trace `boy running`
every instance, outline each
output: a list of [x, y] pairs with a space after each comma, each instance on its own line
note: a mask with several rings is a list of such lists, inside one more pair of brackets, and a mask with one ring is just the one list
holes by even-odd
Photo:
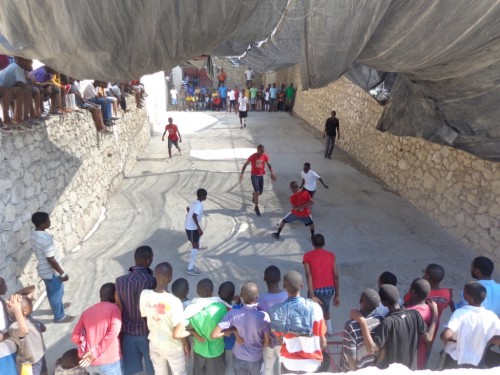
[[265, 154], [264, 145], [257, 145], [257, 152], [251, 155], [247, 160], [243, 166], [240, 176], [240, 182], [242, 181], [245, 170], [248, 164], [251, 164], [251, 180], [254, 191], [252, 200], [255, 205], [254, 210], [257, 216], [261, 216], [258, 204], [258, 197], [262, 194], [264, 186], [264, 181], [263, 177], [265, 173], [265, 165], [267, 165], [271, 174], [271, 179], [275, 182], [276, 177], [269, 162], [269, 158], [267, 154]]
[[316, 192], [317, 180], [320, 181], [324, 188], [328, 189], [329, 188], [315, 171], [311, 170], [310, 163], [306, 162], [303, 167], [303, 171], [301, 172], [302, 182], [299, 188], [306, 190], [310, 195], [312, 199]]
[[164, 141], [165, 136], [168, 131], [168, 145], [169, 161], [173, 160], [172, 159], [171, 150], [173, 145], [176, 147], [179, 152], [180, 155], [182, 156], [181, 150], [178, 144], [180, 142], [182, 142], [181, 136], [179, 131], [177, 125], [173, 124], [173, 118], [169, 116], [168, 120], [169, 124], [165, 126], [165, 130], [162, 137], [162, 141]]

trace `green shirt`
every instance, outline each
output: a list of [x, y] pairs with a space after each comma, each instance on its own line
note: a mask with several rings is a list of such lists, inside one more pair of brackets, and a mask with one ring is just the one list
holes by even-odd
[[289, 99], [293, 99], [294, 93], [294, 88], [290, 86], [286, 88], [286, 98]]
[[256, 87], [252, 87], [251, 89], [250, 87], [250, 98], [252, 99], [256, 98], [256, 97], [258, 90]]
[[193, 341], [194, 341], [193, 351], [201, 356], [205, 358], [212, 358], [220, 356], [224, 351], [224, 342], [223, 338], [213, 339], [210, 338], [212, 332], [225, 315], [227, 312], [227, 308], [221, 303], [217, 302], [209, 305], [188, 320], [190, 324], [200, 336], [207, 340], [201, 344], [195, 337]]

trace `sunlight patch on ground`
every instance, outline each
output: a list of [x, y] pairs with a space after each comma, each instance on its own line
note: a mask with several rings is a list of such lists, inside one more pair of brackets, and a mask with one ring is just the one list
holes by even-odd
[[207, 160], [213, 160], [238, 159], [247, 159], [251, 154], [255, 152], [255, 148], [237, 148], [233, 149], [218, 149], [196, 150], [190, 150], [190, 156], [198, 159]]
[[173, 118], [173, 123], [177, 125], [179, 129], [181, 136], [185, 134], [191, 134], [196, 132], [208, 126], [215, 124], [219, 120], [215, 117], [202, 112], [182, 112], [168, 111], [161, 117], [164, 119], [164, 123], [154, 124], [153, 127], [153, 131], [159, 133], [163, 133], [165, 126], [168, 122], [168, 118], [171, 117]]

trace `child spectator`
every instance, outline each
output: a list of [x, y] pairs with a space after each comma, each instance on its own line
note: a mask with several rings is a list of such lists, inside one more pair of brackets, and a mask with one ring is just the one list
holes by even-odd
[[84, 368], [79, 365], [80, 358], [79, 358], [77, 349], [72, 349], [65, 352], [62, 357], [57, 360], [56, 363], [55, 375], [89, 375], [88, 371]]
[[263, 351], [263, 347], [269, 345], [269, 338], [268, 334], [270, 327], [270, 322], [269, 315], [265, 312], [257, 310], [258, 286], [252, 282], [246, 282], [241, 289], [241, 297], [243, 300], [243, 304], [242, 308], [229, 311], [214, 329], [211, 334], [212, 339], [223, 337], [229, 333], [225, 332], [235, 327], [241, 340], [238, 340], [234, 346], [233, 353], [234, 353], [233, 366], [235, 375], [260, 375], [262, 365]]
[[[431, 289], [429, 282], [422, 278], [414, 280], [411, 284], [408, 294], [409, 294], [409, 299], [405, 306], [406, 308], [416, 310], [419, 312], [426, 325], [430, 326], [434, 317], [435, 320], [434, 324], [437, 326], [437, 322], [439, 311], [437, 316], [433, 317], [433, 316], [430, 306], [426, 302]], [[432, 344], [435, 336], [435, 332], [429, 341], [426, 336], [421, 336], [419, 339], [417, 353], [417, 369], [422, 370], [426, 368], [428, 356], [428, 344]]]
[[303, 286], [302, 277], [299, 272], [291, 270], [284, 277], [284, 287], [287, 291], [289, 298], [282, 303], [272, 307], [270, 313], [271, 329], [277, 336], [282, 338], [283, 344], [280, 355], [282, 366], [282, 371], [286, 373], [297, 373], [322, 372], [324, 367], [328, 366], [329, 357], [322, 354], [326, 344], [325, 334], [326, 329], [321, 308], [317, 303], [299, 296]]
[[182, 302], [176, 297], [166, 291], [171, 280], [173, 271], [171, 265], [165, 261], [156, 266], [155, 270], [156, 288], [152, 290], [143, 290], [140, 296], [140, 306], [141, 316], [146, 318], [149, 330], [148, 340], [149, 339], [150, 356], [154, 369], [155, 375], [167, 375], [169, 365], [173, 375], [186, 375], [186, 365], [185, 356], [190, 353], [190, 346], [186, 338], [178, 339], [173, 336], [174, 328], [181, 324], [183, 309]]
[[[229, 375], [234, 373], [233, 368], [233, 348], [236, 342], [236, 337], [235, 333], [229, 333], [223, 337], [224, 341], [225, 349], [225, 362], [226, 370], [225, 374]], [[219, 287], [218, 294], [220, 298], [234, 309], [239, 309], [242, 305], [238, 303], [233, 305], [235, 298], [235, 285], [231, 281], [227, 281], [222, 283]], [[239, 303], [239, 296], [236, 296], [238, 300]], [[231, 308], [228, 308], [228, 311], [231, 311]]]
[[305, 271], [308, 289], [308, 297], [321, 305], [327, 329], [327, 335], [332, 335], [333, 331], [330, 316], [329, 307], [333, 297], [333, 305], [337, 307], [340, 303], [340, 293], [339, 276], [335, 253], [323, 249], [325, 243], [324, 236], [320, 234], [315, 234], [312, 239], [314, 249], [304, 254], [303, 259], [303, 263]]
[[354, 310], [351, 311], [351, 318], [357, 321], [360, 325], [363, 335], [364, 342], [369, 353], [378, 353], [377, 366], [382, 369], [387, 368], [390, 364], [395, 363], [403, 364], [411, 370], [415, 370], [417, 366], [417, 356], [418, 340], [422, 336], [428, 341], [432, 340], [435, 328], [435, 323], [437, 319], [437, 305], [432, 301], [429, 302], [432, 310], [432, 322], [427, 328], [420, 314], [414, 310], [401, 308], [399, 304], [399, 292], [395, 286], [387, 284], [383, 284], [380, 288], [379, 293], [382, 304], [388, 308], [389, 312], [381, 324], [376, 327], [373, 333], [373, 339], [366, 321], [362, 314]]
[[483, 302], [488, 294], [485, 286], [478, 282], [470, 282], [465, 285], [463, 295], [465, 300], [468, 304], [456, 310], [455, 310], [446, 326], [447, 327], [441, 334], [441, 338], [445, 345], [444, 350], [445, 356], [443, 369], [467, 368], [474, 368], [478, 366], [488, 345], [492, 339], [497, 345], [500, 341], [500, 319], [491, 311], [482, 306]]
[[[280, 290], [279, 285], [281, 280], [281, 276], [279, 268], [273, 265], [271, 265], [264, 270], [264, 281], [266, 282], [268, 291], [267, 293], [260, 294], [258, 300], [259, 308], [269, 314], [270, 308], [285, 301], [288, 297], [288, 292]], [[281, 349], [281, 345], [277, 337], [270, 331], [270, 345], [264, 347], [263, 357], [264, 359], [264, 375], [279, 375], [280, 371], [279, 366], [279, 356]]]
[[91, 373], [121, 374], [121, 356], [119, 336], [122, 323], [121, 312], [118, 306], [115, 302], [115, 284], [111, 283], [105, 283], [100, 289], [100, 302], [86, 309], [82, 314], [73, 331], [71, 339], [73, 343], [79, 346], [78, 350], [81, 357], [80, 366], [85, 367], [91, 366], [88, 371]]
[[[375, 365], [376, 359], [376, 355], [369, 353], [366, 348], [360, 325], [356, 320], [350, 320], [345, 323], [343, 335], [341, 358], [339, 367], [340, 371], [345, 372], [353, 371]], [[359, 305], [359, 311], [364, 318], [371, 333], [379, 325], [383, 318], [375, 314], [376, 309], [380, 303], [380, 298], [377, 292], [372, 289], [365, 289], [361, 295]]]
[[178, 278], [173, 282], [172, 287], [172, 294], [181, 300], [184, 309], [190, 304], [190, 300], [188, 299], [189, 289], [189, 285], [188, 281], [184, 278]]
[[492, 260], [483, 256], [479, 256], [474, 259], [471, 265], [471, 276], [486, 288], [487, 293], [482, 306], [489, 310], [493, 311], [498, 316], [500, 316], [500, 284], [495, 282], [492, 278], [492, 276], [494, 269], [494, 264]]
[[[379, 276], [378, 281], [378, 285], [379, 289], [382, 285], [390, 285], [397, 286], [397, 279], [396, 275], [388, 271], [385, 271]], [[388, 314], [389, 310], [386, 306], [381, 303], [380, 303], [379, 307], [376, 310], [375, 314], [384, 317]], [[402, 306], [402, 302], [400, 298], [398, 304]]]
[[40, 277], [44, 282], [50, 306], [54, 316], [54, 323], [67, 323], [74, 320], [74, 316], [65, 314], [65, 308], [69, 307], [69, 303], [63, 303], [64, 287], [63, 283], [69, 280], [69, 276], [64, 272], [60, 264], [60, 259], [55, 248], [52, 236], [45, 230], [50, 228], [51, 224], [50, 218], [48, 214], [44, 212], [37, 212], [32, 215], [32, 222], [35, 226], [35, 230], [31, 236], [31, 245], [38, 261], [37, 270]]
[[33, 375], [47, 374], [47, 370], [45, 358], [45, 346], [42, 333], [45, 329], [44, 324], [37, 324], [36, 321], [29, 319], [32, 309], [32, 300], [26, 296], [14, 294], [7, 303], [8, 309], [11, 315], [14, 316], [15, 321], [9, 326], [9, 335], [16, 344], [18, 348], [16, 359], [19, 367], [19, 373], [23, 374], [25, 370]]
[[0, 276], [0, 302], [1, 306], [0, 315], [0, 367], [2, 370], [2, 374], [9, 375], [17, 375], [16, 360], [16, 350], [17, 352], [16, 344], [12, 340], [8, 338], [8, 329], [12, 322], [12, 321], [7, 308], [7, 302], [2, 296], [6, 294], [8, 289], [4, 279]]
[[193, 299], [191, 303], [185, 310], [183, 316], [184, 322], [176, 327], [174, 331], [174, 337], [180, 338], [189, 336], [191, 334], [195, 336], [193, 348], [194, 356], [193, 375], [220, 375], [225, 372], [224, 357], [224, 342], [222, 338], [212, 339], [210, 334], [227, 312], [227, 305], [218, 297], [213, 297], [214, 284], [210, 279], [205, 278], [199, 281], [197, 285], [197, 291], [198, 297]]

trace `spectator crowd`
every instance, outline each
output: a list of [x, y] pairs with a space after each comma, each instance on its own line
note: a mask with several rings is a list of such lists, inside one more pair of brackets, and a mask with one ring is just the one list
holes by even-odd
[[[422, 274], [413, 280], [404, 294], [400, 294], [396, 275], [388, 270], [378, 277], [378, 291], [370, 288], [360, 290], [359, 306], [353, 306], [342, 333], [333, 333], [329, 308], [340, 304], [340, 276], [335, 253], [326, 249], [325, 239], [320, 233], [312, 236], [312, 249], [303, 255], [304, 276], [295, 270], [286, 272], [282, 280], [279, 267], [270, 264], [263, 272], [266, 290], [260, 290], [255, 282], [224, 281], [217, 289], [210, 278], [203, 278], [193, 286], [184, 278], [174, 278], [174, 271], [169, 262], [161, 262], [152, 269], [154, 254], [150, 246], [141, 246], [134, 251], [134, 264], [127, 273], [101, 286], [99, 293], [100, 301], [84, 310], [73, 329], [71, 339], [75, 348], [68, 348], [55, 365], [55, 374], [135, 374], [143, 372], [149, 375], [186, 374], [190, 366], [194, 375], [246, 374], [246, 375], [326, 372], [331, 371], [333, 358], [328, 351], [328, 343], [341, 335], [341, 358], [335, 365], [342, 373], [373, 366], [383, 369], [396, 362], [414, 370], [426, 369], [433, 345], [441, 347], [438, 369], [493, 367], [500, 364], [498, 354], [489, 349], [500, 344], [500, 286], [492, 278], [494, 264], [488, 257], [480, 256], [471, 261], [470, 272], [474, 280], [466, 283], [455, 304], [452, 290], [442, 285], [446, 272], [441, 265], [430, 263], [423, 268]], [[46, 373], [44, 337], [45, 326], [31, 316], [34, 287], [27, 287], [2, 300], [0, 358], [0, 367], [5, 375]], [[36, 228], [32, 240], [39, 263], [39, 273], [49, 272], [59, 286], [69, 279], [58, 262], [51, 237], [44, 231], [51, 226], [46, 213], [35, 213], [32, 218]], [[48, 296], [55, 322], [70, 323], [75, 318], [64, 313], [67, 304], [62, 303], [64, 288], [56, 296]], [[451, 308], [452, 314], [448, 322], [441, 322], [441, 315], [446, 308]], [[7, 290], [4, 280], [0, 278], [0, 295], [6, 296]], [[196, 289], [196, 298], [188, 299], [191, 287]], [[433, 344], [438, 334], [442, 344]], [[55, 287], [47, 282], [48, 293]]]
[[33, 61], [19, 56], [11, 57], [0, 54], [0, 95], [2, 110], [2, 117], [0, 121], [0, 132], [9, 133], [14, 130], [23, 131], [30, 129], [46, 116], [63, 116], [69, 112], [83, 110], [90, 111], [98, 132], [109, 132], [114, 123], [113, 121], [120, 117], [118, 106], [124, 112], [128, 112], [127, 101], [127, 96], [131, 95], [135, 96], [136, 106], [141, 108], [146, 95], [143, 85], [137, 80], [129, 82], [111, 82], [95, 81], [87, 83], [83, 88], [80, 84], [80, 80], [68, 76], [45, 65], [33, 70]]

